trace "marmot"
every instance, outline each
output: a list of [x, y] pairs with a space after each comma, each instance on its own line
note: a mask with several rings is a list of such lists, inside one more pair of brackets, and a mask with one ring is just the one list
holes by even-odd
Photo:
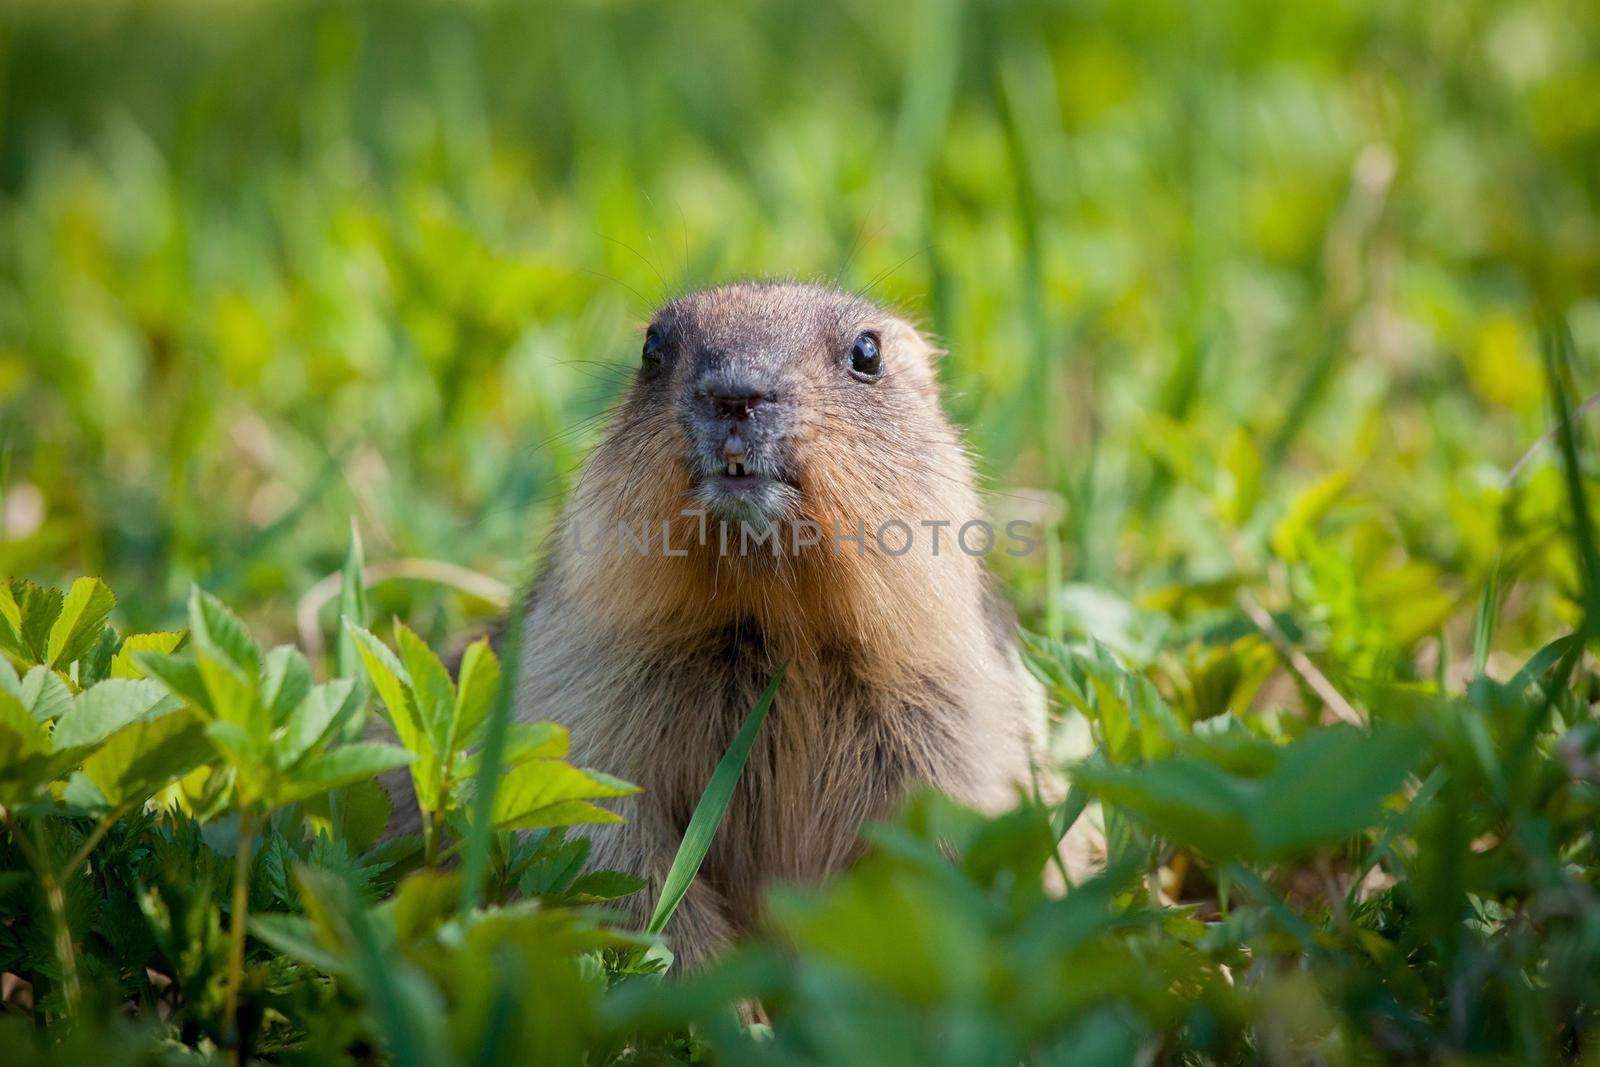
[[1013, 619], [969, 537], [958, 547], [957, 531], [982, 514], [969, 458], [940, 405], [933, 346], [908, 322], [856, 295], [812, 285], [754, 281], [696, 292], [662, 306], [648, 325], [637, 375], [584, 468], [558, 525], [524, 618], [516, 713], [519, 720], [555, 720], [571, 729], [573, 762], [618, 775], [644, 788], [616, 806], [626, 823], [594, 828], [590, 865], [639, 873], [651, 886], [631, 899], [646, 917], [713, 768], [781, 663], [786, 674], [703, 868], [666, 932], [680, 961], [692, 965], [756, 921], [760, 889], [771, 879], [815, 880], [852, 862], [862, 821], [889, 815], [909, 786], [923, 782], [984, 810], [1007, 808], [1026, 784], [1044, 720], [1043, 692], [1019, 659]]

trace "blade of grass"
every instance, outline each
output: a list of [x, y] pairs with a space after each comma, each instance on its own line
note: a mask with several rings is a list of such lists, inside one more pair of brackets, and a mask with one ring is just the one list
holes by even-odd
[[1573, 540], [1583, 578], [1583, 616], [1573, 640], [1561, 658], [1538, 706], [1534, 708], [1509, 752], [1506, 767], [1523, 766], [1560, 693], [1568, 687], [1570, 679], [1600, 621], [1600, 550], [1596, 546], [1589, 503], [1583, 481], [1574, 420], [1563, 372], [1570, 368], [1572, 339], [1565, 322], [1555, 322], [1543, 330], [1543, 356], [1553, 412], [1558, 430], [1558, 441], [1571, 511]]
[[336, 676], [363, 683], [365, 675], [354, 640], [344, 623], [348, 621], [361, 628], [368, 628], [368, 612], [364, 576], [364, 554], [358, 526], [352, 517], [348, 550], [342, 569], [338, 605], [338, 617], [336, 655]]
[[786, 664], [780, 666], [715, 769], [692, 815], [677, 853], [665, 879], [660, 897], [646, 929], [649, 934], [659, 934], [675, 912], [696, 876], [725, 813], [755, 740], [773, 702], [786, 669]]
[[368, 697], [366, 674], [346, 622], [365, 629], [368, 625], [368, 611], [363, 573], [364, 555], [358, 526], [352, 516], [349, 544], [341, 575], [336, 632], [335, 677], [352, 681], [356, 690], [356, 707], [342, 728], [344, 740], [358, 740], [365, 725]]
[[1473, 659], [1473, 677], [1483, 677], [1485, 670], [1494, 632], [1498, 622], [1500, 605], [1501, 578], [1503, 557], [1497, 555], [1480, 599], [1474, 630]]
[[1583, 481], [1574, 418], [1568, 398], [1565, 375], [1569, 367], [1572, 343], [1570, 332], [1563, 321], [1549, 325], [1543, 333], [1543, 356], [1570, 507], [1574, 541], [1584, 582], [1584, 616], [1583, 629], [1586, 637], [1594, 634], [1596, 625], [1600, 620], [1600, 550], [1596, 547], [1590, 507]]

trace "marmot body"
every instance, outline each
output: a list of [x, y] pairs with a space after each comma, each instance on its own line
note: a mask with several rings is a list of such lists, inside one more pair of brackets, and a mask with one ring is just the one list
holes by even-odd
[[[517, 717], [560, 721], [572, 731], [572, 761], [626, 778], [644, 789], [616, 805], [627, 823], [594, 828], [590, 865], [635, 872], [651, 880], [635, 906], [647, 915], [710, 774], [776, 669], [787, 663], [784, 679], [702, 871], [666, 932], [681, 960], [692, 964], [755, 921], [761, 888], [771, 879], [817, 879], [852, 861], [862, 821], [887, 816], [912, 784], [928, 784], [990, 811], [1015, 802], [1043, 724], [1043, 696], [1020, 662], [1011, 614], [994, 592], [982, 561], [953, 543], [957, 529], [982, 515], [967, 455], [939, 403], [932, 346], [910, 325], [857, 296], [804, 284], [746, 283], [695, 293], [661, 308], [648, 328], [641, 370], [589, 460], [561, 519], [524, 620]], [[743, 530], [779, 530], [782, 551], [738, 540]], [[896, 556], [904, 535], [895, 521], [913, 530], [916, 543]], [[793, 548], [819, 530], [822, 542]], [[943, 532], [937, 554], [928, 535]]]

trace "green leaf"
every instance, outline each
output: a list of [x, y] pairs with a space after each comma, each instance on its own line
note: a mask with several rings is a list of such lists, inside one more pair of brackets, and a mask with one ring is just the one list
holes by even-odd
[[145, 676], [145, 672], [138, 665], [135, 658], [138, 653], [147, 652], [162, 654], [172, 653], [183, 641], [185, 634], [181, 632], [154, 632], [131, 635], [124, 639], [112, 661], [110, 675], [114, 678], [140, 678]]
[[758, 733], [773, 703], [786, 670], [786, 665], [781, 665], [760, 697], [728, 749], [719, 762], [705, 788], [687, 827], [682, 841], [664, 882], [655, 910], [647, 926], [647, 933], [660, 934], [685, 895], [697, 874], [723, 817]]
[[7, 659], [0, 657], [0, 690], [7, 693], [20, 701], [22, 696], [21, 681], [15, 670]]
[[53, 667], [63, 667], [85, 655], [99, 638], [105, 622], [116, 603], [116, 598], [105, 584], [97, 578], [79, 578], [72, 585], [50, 630], [46, 645], [45, 663]]
[[[508, 723], [504, 754], [501, 765], [503, 771], [534, 759], [565, 759], [569, 751], [569, 735], [567, 729], [553, 722]], [[459, 756], [455, 776], [457, 781], [465, 782], [476, 776], [480, 766], [481, 751]]]
[[427, 812], [437, 811], [443, 801], [440, 758], [429, 737], [411, 695], [411, 677], [406, 669], [385, 644], [365, 629], [347, 625], [363, 662], [401, 743], [417, 757], [410, 767], [418, 806]]
[[1262, 778], [1231, 774], [1208, 760], [1182, 756], [1127, 769], [1084, 764], [1073, 771], [1074, 780], [1112, 807], [1135, 816], [1158, 835], [1224, 860], [1277, 861], [1345, 839], [1378, 822], [1384, 799], [1400, 788], [1420, 752], [1421, 736], [1410, 729], [1386, 728], [1370, 734], [1348, 725], [1314, 729], [1278, 751], [1274, 767]]
[[280, 726], [293, 710], [299, 706], [311, 690], [313, 681], [311, 666], [303, 654], [291, 646], [285, 645], [274, 648], [265, 656], [260, 685], [260, 698], [267, 710], [270, 723]]
[[12, 578], [9, 588], [11, 602], [17, 610], [17, 619], [11, 620], [16, 628], [21, 657], [32, 663], [45, 663], [48, 659], [49, 635], [62, 609], [63, 595], [59, 590], [45, 588], [19, 578]]
[[633, 894], [648, 885], [646, 880], [633, 874], [616, 871], [595, 871], [581, 875], [565, 890], [565, 896], [578, 903], [590, 903], [619, 899]]
[[456, 696], [455, 688], [448, 673], [438, 658], [417, 635], [397, 620], [394, 628], [401, 657], [411, 681], [411, 699], [435, 751], [442, 755], [449, 753]]
[[108, 625], [102, 628], [97, 639], [91, 648], [76, 660], [75, 677], [80, 687], [86, 688], [109, 678], [113, 657], [123, 641], [115, 628]]
[[1252, 856], [1257, 852], [1250, 812], [1258, 802], [1259, 784], [1230, 775], [1209, 762], [1176, 757], [1133, 768], [1085, 765], [1073, 771], [1074, 784], [1083, 786], [1107, 804], [1134, 815], [1160, 835], [1218, 857]]
[[55, 672], [41, 664], [31, 668], [21, 680], [20, 691], [21, 703], [37, 721], [44, 722], [57, 719], [71, 707], [73, 698], [70, 686]]
[[0, 768], [10, 761], [29, 754], [47, 752], [50, 747], [50, 736], [45, 726], [31, 715], [22, 703], [8, 693], [0, 692]]
[[377, 780], [355, 782], [317, 797], [308, 798], [302, 805], [313, 833], [327, 832], [334, 839], [346, 842], [353, 853], [359, 854], [373, 848], [387, 826], [393, 810], [391, 796]]
[[1257, 838], [1269, 857], [1282, 858], [1351, 836], [1379, 820], [1383, 799], [1399, 789], [1421, 753], [1422, 738], [1414, 731], [1397, 728], [1379, 729], [1369, 734], [1350, 726], [1335, 726], [1312, 731], [1286, 748], [1266, 783], [1262, 804], [1253, 813]]
[[353, 973], [352, 965], [340, 954], [326, 946], [318, 937], [318, 929], [309, 919], [300, 915], [267, 913], [250, 915], [248, 919], [250, 933], [280, 953], [308, 964], [329, 974], [348, 976]]
[[357, 650], [401, 740], [409, 748], [416, 752], [425, 732], [410, 699], [411, 679], [406, 669], [385, 644], [365, 629], [347, 623], [346, 629], [356, 642]]
[[136, 649], [131, 654], [131, 665], [141, 674], [159, 681], [172, 693], [209, 717], [216, 717], [209, 692], [192, 653], [173, 653], [157, 651], [144, 651]]
[[80, 694], [58, 721], [52, 737], [52, 745], [55, 751], [94, 746], [129, 724], [141, 719], [170, 713], [182, 707], [182, 702], [169, 694], [164, 686], [152, 680], [111, 679], [94, 686]]
[[259, 646], [250, 635], [243, 622], [215, 597], [195, 586], [191, 591], [188, 610], [191, 638], [198, 647], [210, 653], [252, 681], [260, 671], [263, 654]]
[[0, 650], [22, 659], [31, 659], [21, 636], [22, 628], [21, 608], [11, 588], [11, 583], [0, 583]]
[[233, 723], [243, 728], [254, 738], [264, 740], [270, 728], [265, 707], [261, 703], [253, 676], [218, 654], [215, 645], [205, 641], [197, 641], [194, 648], [194, 658], [208, 698], [207, 705], [218, 720]]
[[250, 771], [253, 782], [261, 777], [261, 770], [266, 761], [267, 753], [259, 742], [241, 724], [220, 720], [212, 720], [205, 725], [205, 733], [222, 757], [240, 771]]
[[[500, 681], [500, 666], [488, 640], [484, 638], [472, 643], [465, 651], [460, 666], [452, 738], [453, 747], [462, 748], [477, 743]], [[564, 751], [556, 755], [566, 756]]]
[[356, 781], [369, 780], [386, 771], [407, 765], [413, 760], [412, 754], [397, 746], [368, 742], [360, 742], [344, 745], [312, 756], [296, 766], [285, 783], [281, 785], [275, 803], [285, 804], [324, 792], [333, 787]]
[[576, 822], [621, 821], [615, 814], [589, 804], [573, 806], [571, 802], [623, 796], [639, 792], [638, 787], [599, 772], [574, 767], [562, 761], [543, 760], [525, 763], [507, 771], [498, 785], [492, 810], [492, 825], [497, 830], [527, 829], [570, 824]]
[[195, 715], [186, 711], [137, 721], [115, 733], [83, 762], [83, 771], [111, 805], [143, 800], [211, 759], [212, 752], [203, 725]]
[[44, 724], [36, 721], [14, 696], [0, 691], [0, 804], [14, 804], [32, 799], [37, 791], [71, 766], [71, 758], [49, 752], [49, 736]]
[[281, 766], [290, 766], [326, 737], [351, 700], [355, 683], [345, 679], [336, 679], [311, 689], [288, 717], [277, 745]]

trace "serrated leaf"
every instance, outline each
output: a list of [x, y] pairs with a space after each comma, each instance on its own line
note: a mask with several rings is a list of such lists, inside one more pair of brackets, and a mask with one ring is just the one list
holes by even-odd
[[83, 761], [83, 771], [112, 805], [141, 801], [208, 761], [212, 755], [202, 724], [191, 712], [182, 711], [137, 721], [118, 731]]
[[142, 678], [146, 673], [140, 668], [135, 658], [138, 653], [145, 652], [161, 654], [173, 653], [186, 635], [182, 632], [154, 632], [131, 635], [125, 638], [112, 660], [110, 674], [112, 678]]
[[[567, 730], [558, 724], [549, 722], [508, 724], [504, 756], [501, 763], [502, 773], [522, 763], [537, 759], [565, 759], [569, 751], [569, 738]], [[464, 786], [474, 780], [481, 765], [481, 749], [458, 756], [453, 778]]]
[[497, 785], [492, 812], [492, 825], [498, 830], [523, 829], [564, 825], [582, 822], [621, 822], [615, 814], [589, 804], [573, 804], [577, 802], [629, 795], [640, 791], [638, 787], [599, 772], [577, 768], [560, 761], [546, 760], [525, 763], [508, 771]]
[[566, 838], [564, 829], [553, 829], [537, 836], [538, 845], [532, 854], [524, 860], [525, 866], [518, 882], [519, 888], [529, 895], [547, 895], [561, 893], [581, 874], [592, 847], [590, 840], [584, 837]]
[[21, 680], [9, 661], [0, 656], [0, 692], [5, 692], [21, 701]]
[[493, 825], [496, 830], [524, 830], [594, 824], [622, 823], [627, 821], [615, 812], [588, 801], [570, 800], [550, 804], [520, 813], [503, 821], [497, 820]]
[[1262, 806], [1256, 810], [1258, 838], [1269, 857], [1281, 858], [1350, 836], [1378, 821], [1384, 798], [1399, 789], [1419, 756], [1422, 738], [1409, 730], [1381, 728], [1370, 734], [1349, 726], [1334, 726], [1312, 731], [1285, 749], [1273, 774], [1266, 780]]
[[648, 883], [644, 878], [624, 872], [609, 870], [584, 873], [568, 887], [564, 894], [572, 903], [594, 903], [619, 899], [630, 895], [644, 888]]
[[20, 700], [23, 706], [36, 721], [45, 722], [57, 719], [71, 707], [73, 698], [71, 689], [57, 673], [41, 664], [32, 667], [20, 681]]
[[266, 754], [251, 735], [240, 724], [219, 720], [206, 722], [205, 733], [222, 758], [240, 770], [250, 769], [252, 774], [256, 776], [257, 765], [264, 763]]
[[61, 611], [64, 598], [59, 590], [45, 588], [20, 578], [13, 578], [10, 583], [11, 599], [19, 614], [15, 623], [22, 657], [32, 663], [46, 663], [49, 634]]
[[493, 701], [501, 676], [500, 666], [488, 640], [484, 638], [474, 642], [465, 651], [459, 668], [452, 743], [454, 748], [462, 749], [477, 743]]
[[108, 625], [102, 628], [98, 638], [88, 652], [78, 658], [76, 666], [76, 680], [80, 686], [86, 688], [105, 680], [110, 676], [110, 670], [114, 655], [121, 643], [121, 637], [114, 628]]
[[70, 759], [49, 752], [49, 737], [45, 725], [35, 721], [17, 699], [8, 693], [0, 692], [0, 804], [10, 805], [31, 799], [36, 792], [70, 766]]
[[346, 975], [351, 973], [350, 965], [341, 955], [325, 946], [318, 938], [318, 930], [309, 919], [299, 915], [269, 913], [248, 916], [250, 933], [278, 951], [331, 974]]
[[21, 659], [29, 659], [21, 635], [22, 625], [21, 610], [9, 583], [0, 583], [0, 649]]
[[435, 751], [441, 754], [449, 753], [456, 696], [455, 688], [441, 661], [417, 635], [402, 623], [395, 621], [395, 632], [397, 645], [411, 682], [410, 697]]
[[171, 692], [209, 717], [215, 717], [210, 695], [193, 655], [135, 649], [131, 655], [132, 663], [140, 674], [157, 680]]
[[412, 754], [397, 746], [368, 742], [343, 745], [312, 756], [293, 768], [287, 781], [281, 784], [274, 799], [277, 804], [285, 804], [324, 792], [331, 788], [348, 783], [372, 779], [383, 772], [407, 765], [413, 758]]
[[280, 725], [303, 701], [312, 688], [313, 678], [311, 667], [304, 655], [291, 646], [283, 645], [273, 649], [265, 656], [260, 684], [260, 699], [267, 710], [270, 723]]
[[218, 599], [195, 586], [191, 591], [188, 614], [190, 635], [193, 641], [252, 681], [259, 673], [263, 656], [261, 649], [251, 636], [242, 621]]
[[[302, 806], [313, 832], [327, 832], [344, 841], [358, 854], [372, 849], [387, 826], [393, 811], [392, 799], [386, 789], [375, 779], [351, 783], [321, 796], [307, 799]], [[331, 802], [336, 795], [338, 799], [337, 805]]]
[[356, 641], [357, 650], [380, 698], [383, 702], [402, 742], [414, 751], [418, 751], [418, 744], [425, 732], [409, 697], [411, 679], [406, 669], [390, 649], [380, 640], [363, 628], [347, 625], [347, 629]]
[[53, 623], [46, 642], [45, 661], [48, 666], [60, 668], [80, 658], [90, 650], [98, 640], [116, 600], [110, 589], [98, 578], [79, 578], [71, 586]]
[[382, 905], [379, 913], [387, 917], [399, 943], [413, 943], [420, 939], [432, 936], [456, 912], [459, 876], [455, 871], [425, 870], [410, 873], [399, 885], [393, 897]]
[[318, 744], [330, 731], [350, 700], [354, 684], [347, 679], [336, 679], [310, 690], [288, 717], [276, 747], [279, 757], [280, 766], [290, 766]]
[[410, 767], [418, 806], [429, 812], [437, 810], [443, 801], [439, 757], [422, 723], [411, 696], [411, 679], [405, 667], [385, 645], [368, 631], [355, 626], [346, 626], [356, 642], [357, 650], [380, 698], [388, 711], [388, 717], [400, 742], [417, 757]]
[[217, 654], [216, 646], [206, 642], [195, 642], [194, 662], [203, 681], [207, 697], [207, 705], [218, 720], [235, 724], [246, 730], [252, 738], [264, 741], [271, 727], [253, 677], [230, 661]]
[[1073, 771], [1074, 784], [1083, 787], [1109, 805], [1136, 816], [1158, 834], [1216, 857], [1230, 859], [1252, 856], [1257, 852], [1250, 812], [1259, 801], [1259, 783], [1233, 776], [1206, 761], [1174, 758], [1132, 768], [1086, 765]]
[[163, 685], [151, 680], [112, 679], [94, 686], [80, 694], [57, 722], [52, 738], [52, 746], [55, 751], [93, 746], [108, 738], [115, 732], [140, 719], [169, 713], [182, 707], [182, 702], [169, 694]]
[[30, 754], [48, 752], [50, 745], [49, 734], [43, 723], [34, 719], [21, 702], [8, 693], [0, 692], [0, 769], [12, 761]]
[[1107, 803], [1138, 818], [1157, 834], [1221, 860], [1278, 861], [1344, 839], [1376, 823], [1385, 797], [1400, 788], [1420, 749], [1420, 738], [1409, 730], [1388, 729], [1369, 734], [1347, 725], [1316, 728], [1289, 745], [1277, 748], [1275, 764], [1264, 778], [1232, 774], [1208, 760], [1180, 757], [1131, 768], [1083, 765], [1074, 772], [1074, 780]]

